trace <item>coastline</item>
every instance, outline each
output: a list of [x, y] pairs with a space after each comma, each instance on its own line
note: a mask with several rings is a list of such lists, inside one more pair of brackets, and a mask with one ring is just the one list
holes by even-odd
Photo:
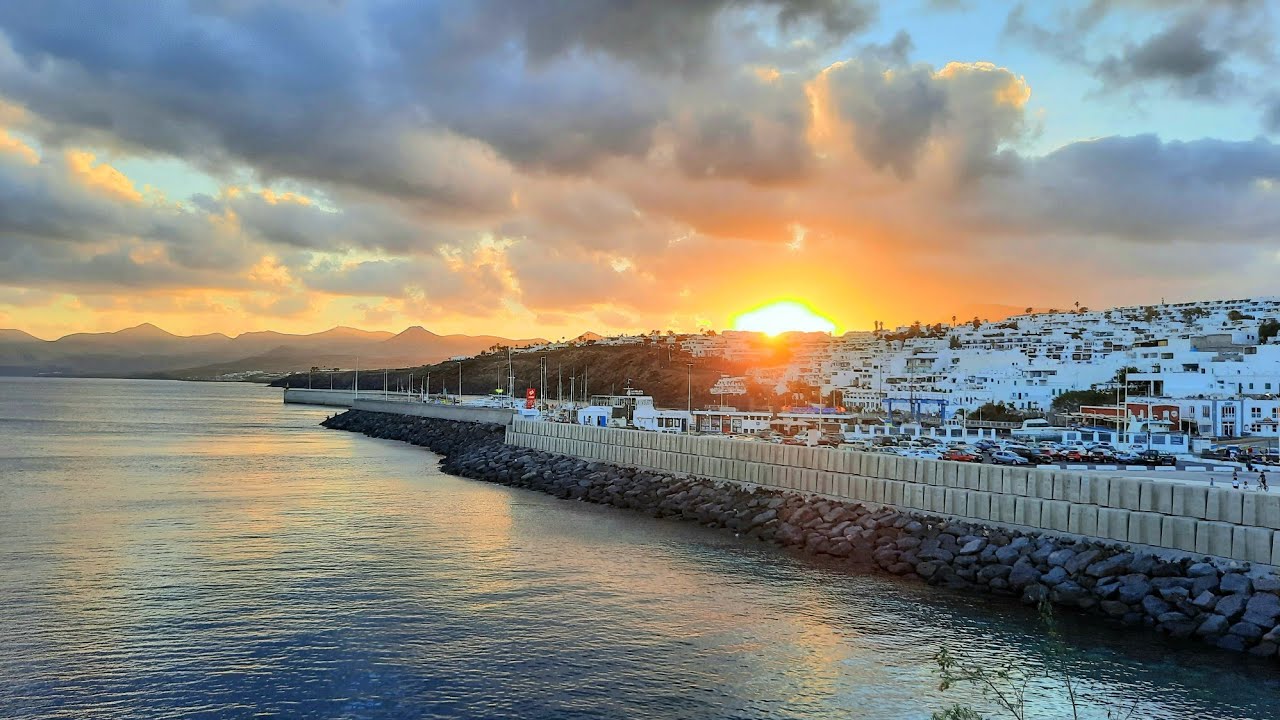
[[420, 445], [442, 456], [440, 468], [451, 474], [644, 513], [653, 517], [695, 522], [815, 556], [836, 559], [855, 572], [880, 572], [962, 592], [1011, 598], [1032, 606], [1043, 602], [1112, 626], [1200, 641], [1224, 650], [1274, 659], [1280, 651], [1280, 582], [1273, 574], [1252, 575], [1250, 563], [1214, 563], [1187, 555], [1174, 559], [1132, 551], [1119, 544], [1085, 539], [1069, 540], [1038, 533], [949, 520], [934, 515], [758, 487], [752, 489], [699, 477], [644, 470], [506, 445], [503, 426], [359, 411], [330, 416], [322, 426]]

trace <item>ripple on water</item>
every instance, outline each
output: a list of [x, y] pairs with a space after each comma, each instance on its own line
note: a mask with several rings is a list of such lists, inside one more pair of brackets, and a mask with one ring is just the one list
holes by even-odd
[[[315, 424], [332, 411], [282, 406], [277, 391], [254, 386], [113, 381], [0, 381], [0, 717], [303, 717], [762, 718], [921, 718], [954, 700], [973, 700], [961, 690], [938, 696], [930, 658], [939, 643], [994, 659], [1017, 657], [1035, 667], [1051, 661], [1033, 615], [1015, 606], [844, 571], [703, 529], [440, 475], [431, 455], [415, 448], [321, 429]], [[1068, 661], [1084, 692], [1140, 704], [1134, 717], [1270, 718], [1280, 696], [1273, 668], [1205, 650], [1125, 637], [1061, 619], [1074, 644]], [[1062, 695], [1040, 683], [1032, 687], [1041, 718], [1062, 717]]]

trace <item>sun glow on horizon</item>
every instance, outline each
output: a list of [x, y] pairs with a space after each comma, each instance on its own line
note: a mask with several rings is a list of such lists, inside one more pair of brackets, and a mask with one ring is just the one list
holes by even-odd
[[759, 332], [772, 336], [794, 331], [807, 332], [834, 332], [835, 326], [831, 320], [823, 316], [802, 302], [790, 300], [783, 300], [770, 303], [740, 314], [734, 318], [733, 326], [735, 330], [743, 330]]

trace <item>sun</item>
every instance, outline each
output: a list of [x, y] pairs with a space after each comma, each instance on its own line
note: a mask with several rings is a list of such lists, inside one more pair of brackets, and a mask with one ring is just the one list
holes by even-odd
[[816, 312], [802, 302], [785, 300], [770, 303], [738, 315], [734, 320], [734, 329], [760, 332], [772, 336], [791, 331], [812, 332], [833, 332], [835, 327], [832, 321]]

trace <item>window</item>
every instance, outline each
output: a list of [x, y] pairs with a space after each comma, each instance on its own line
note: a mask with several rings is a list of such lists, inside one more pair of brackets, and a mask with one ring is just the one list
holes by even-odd
[[1211, 407], [1207, 405], [1201, 407], [1202, 414], [1202, 418], [1210, 418], [1211, 414]]
[[1250, 417], [1255, 420], [1260, 419], [1262, 414], [1261, 411], [1261, 407], [1254, 407], [1250, 408]]
[[1234, 418], [1236, 415], [1236, 405], [1225, 405], [1222, 409], [1222, 416], [1225, 418]]

